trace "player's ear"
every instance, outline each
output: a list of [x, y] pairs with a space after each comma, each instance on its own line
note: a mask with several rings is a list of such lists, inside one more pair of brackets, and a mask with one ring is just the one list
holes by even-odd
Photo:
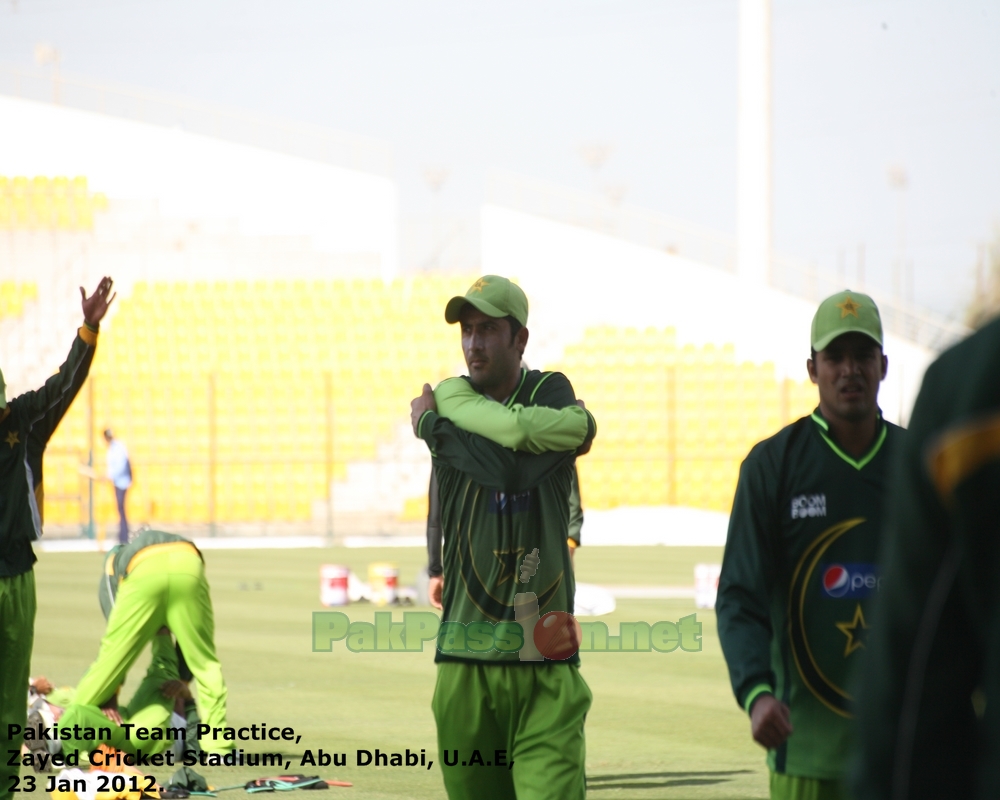
[[515, 343], [522, 358], [526, 347], [530, 333], [526, 327], [522, 327], [515, 336]]
[[884, 380], [886, 378], [888, 371], [888, 359], [884, 352], [881, 356], [882, 368], [882, 374], [880, 380]]
[[818, 379], [816, 371], [816, 366], [814, 360], [810, 357], [806, 362], [807, 372], [812, 383], [814, 384], [818, 384]]

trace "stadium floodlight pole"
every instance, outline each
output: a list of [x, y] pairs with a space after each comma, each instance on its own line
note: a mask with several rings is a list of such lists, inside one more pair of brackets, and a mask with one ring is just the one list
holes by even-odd
[[88, 522], [85, 530], [86, 538], [95, 539], [94, 506], [94, 480], [93, 476], [94, 458], [94, 420], [93, 416], [94, 402], [94, 383], [96, 379], [92, 376], [88, 376], [88, 385], [87, 417], [88, 425], [88, 466], [90, 471], [88, 475]]
[[210, 536], [216, 536], [216, 475], [217, 453], [216, 406], [216, 376], [214, 372], [210, 372], [208, 376], [209, 451], [208, 476], [208, 511], [210, 531]]
[[60, 84], [59, 71], [60, 53], [56, 48], [47, 43], [40, 43], [35, 46], [35, 62], [41, 66], [51, 65], [52, 69], [53, 104], [58, 106], [60, 102]]
[[903, 165], [894, 165], [888, 169], [888, 181], [890, 188], [897, 192], [896, 253], [893, 265], [892, 276], [893, 296], [898, 306], [904, 295], [902, 283], [904, 279], [906, 240], [906, 191], [908, 187], [908, 175]]
[[738, 159], [737, 192], [737, 275], [749, 283], [764, 286], [771, 278], [771, 75], [771, 0], [739, 0], [738, 43]]
[[437, 269], [441, 268], [441, 256], [445, 245], [443, 231], [443, 214], [441, 204], [441, 191], [450, 174], [448, 169], [442, 166], [425, 168], [423, 177], [434, 197], [434, 210], [432, 214], [432, 246], [431, 250], [433, 266]]
[[325, 474], [327, 495], [326, 512], [326, 530], [327, 544], [332, 546], [334, 533], [333, 516], [333, 494], [334, 462], [333, 397], [332, 374], [329, 370], [324, 372], [326, 424]]

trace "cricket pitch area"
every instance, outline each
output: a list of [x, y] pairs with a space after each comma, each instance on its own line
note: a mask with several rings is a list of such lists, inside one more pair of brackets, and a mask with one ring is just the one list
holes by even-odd
[[[319, 569], [322, 564], [347, 564], [363, 578], [369, 563], [387, 561], [399, 564], [401, 585], [412, 585], [427, 556], [422, 548], [211, 550], [204, 552], [215, 611], [216, 643], [228, 688], [228, 725], [292, 727], [300, 742], [239, 742], [246, 752], [282, 752], [288, 770], [259, 767], [194, 767], [214, 786], [227, 786], [286, 771], [352, 782], [351, 788], [330, 787], [325, 798], [444, 798], [431, 705], [436, 672], [430, 644], [421, 652], [350, 652], [342, 641], [334, 643], [332, 652], [312, 652], [312, 613], [319, 610]], [[695, 608], [693, 599], [619, 599], [614, 613], [600, 617], [615, 634], [620, 622], [676, 620], [695, 612], [702, 625], [702, 651], [581, 653], [582, 672], [595, 697], [586, 723], [588, 794], [598, 800], [666, 800], [768, 797], [764, 751], [751, 741], [748, 720], [734, 702], [716, 631], [714, 611]], [[96, 655], [104, 624], [96, 594], [103, 556], [96, 553], [39, 553], [36, 574], [38, 602], [31, 675], [45, 674], [56, 686], [74, 685]], [[576, 554], [577, 580], [601, 585], [692, 586], [694, 563], [721, 561], [722, 548], [648, 547], [582, 547]], [[387, 753], [424, 752], [432, 767], [357, 765], [357, 750]], [[304, 751], [347, 754], [345, 767], [301, 765]], [[372, 622], [377, 609], [366, 602], [338, 608], [353, 620]], [[130, 698], [148, 663], [148, 648], [132, 670], [121, 697]], [[220, 793], [222, 800], [247, 796], [241, 788]], [[173, 770], [165, 767], [151, 772], [164, 784]], [[429, 610], [419, 604], [413, 609], [393, 609], [393, 620], [402, 619], [402, 610]]]

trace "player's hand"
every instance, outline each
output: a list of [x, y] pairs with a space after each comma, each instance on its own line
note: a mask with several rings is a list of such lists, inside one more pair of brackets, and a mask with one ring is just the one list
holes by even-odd
[[47, 695], [53, 691], [54, 687], [48, 679], [44, 676], [39, 676], [31, 681], [31, 686], [38, 695]]
[[177, 679], [174, 679], [164, 682], [160, 689], [162, 695], [169, 699], [175, 699], [179, 697], [185, 700], [193, 699], [192, 695], [188, 686], [185, 682]]
[[103, 277], [93, 295], [87, 297], [84, 288], [80, 287], [82, 306], [85, 322], [92, 327], [97, 327], [105, 315], [111, 302], [116, 297], [116, 293], [108, 297], [114, 282], [110, 277]]
[[771, 694], [761, 694], [751, 708], [751, 726], [753, 739], [767, 749], [773, 749], [779, 747], [794, 732], [790, 720], [790, 708]]
[[420, 419], [426, 411], [437, 411], [436, 403], [431, 385], [425, 383], [421, 395], [415, 398], [411, 402], [411, 423], [415, 437], [418, 432], [418, 427]]
[[101, 708], [102, 713], [111, 721], [117, 725], [122, 725], [122, 719], [117, 709], [115, 708]]
[[444, 578], [442, 574], [441, 576], [432, 576], [429, 578], [428, 591], [428, 598], [431, 606], [439, 610], [443, 610], [442, 598]]

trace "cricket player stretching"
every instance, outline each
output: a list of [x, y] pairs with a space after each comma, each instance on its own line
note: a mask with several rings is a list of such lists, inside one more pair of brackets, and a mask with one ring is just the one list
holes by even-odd
[[1000, 551], [1000, 320], [996, 320], [946, 352], [927, 369], [895, 471], [887, 511], [883, 565], [885, 580], [858, 691], [859, 738], [853, 784], [854, 796], [862, 800], [1000, 797], [1000, 635]]
[[[443, 620], [467, 623], [514, 621], [514, 596], [525, 588], [517, 583], [521, 559], [537, 547], [542, 559], [529, 587], [537, 596], [540, 614], [555, 610], [573, 612], [574, 583], [567, 540], [571, 489], [577, 448], [593, 437], [596, 427], [590, 414], [578, 406], [571, 385], [563, 374], [521, 370], [520, 363], [527, 340], [528, 303], [521, 289], [503, 277], [485, 275], [462, 297], [452, 298], [445, 311], [448, 323], [461, 322], [462, 344], [472, 389], [481, 396], [519, 414], [533, 406], [570, 410], [557, 426], [574, 417], [580, 433], [565, 440], [565, 450], [535, 453], [540, 443], [520, 442], [528, 452], [516, 452], [457, 425], [440, 415], [430, 386], [411, 405], [415, 431], [430, 447], [438, 486], [444, 542]], [[583, 723], [592, 696], [579, 672], [577, 656], [565, 661], [521, 661], [518, 654], [493, 651], [437, 653], [438, 675], [433, 703], [445, 786], [450, 798], [541, 800], [583, 800], [585, 792]], [[484, 761], [504, 760], [506, 766], [462, 767], [477, 749]]]
[[823, 301], [813, 318], [808, 373], [819, 390], [819, 409], [755, 446], [742, 464], [728, 532], [716, 606], [719, 634], [737, 701], [750, 716], [753, 738], [768, 750], [771, 797], [816, 800], [846, 797], [842, 783], [851, 747], [852, 703], [847, 688], [849, 674], [864, 652], [873, 603], [880, 585], [876, 561], [890, 457], [902, 430], [882, 419], [877, 403], [878, 387], [888, 370], [882, 350], [882, 328], [877, 308], [869, 296], [845, 291]]
[[[155, 530], [145, 530], [126, 545], [116, 545], [107, 555], [97, 594], [108, 623], [96, 661], [89, 667], [77, 686], [73, 704], [66, 710], [61, 724], [94, 726], [102, 713], [115, 722], [119, 722], [117, 694], [129, 670], [148, 642], [154, 641], [154, 655], [158, 649], [154, 638], [165, 625], [174, 636], [197, 683], [199, 711], [205, 723], [214, 727], [226, 727], [227, 691], [215, 649], [213, 608], [201, 554], [193, 543], [177, 535]], [[223, 753], [233, 749], [223, 741], [204, 740], [203, 749], [210, 753]], [[147, 742], [125, 742], [122, 736], [111, 745], [130, 752], [137, 744], [150, 753]], [[80, 742], [72, 743], [73, 748], [94, 750], [98, 742]], [[151, 713], [161, 713], [151, 707]]]
[[34, 480], [28, 465], [28, 443], [32, 425], [74, 392], [77, 373], [96, 345], [98, 327], [115, 295], [108, 297], [112, 284], [111, 278], [103, 278], [94, 294], [88, 298], [81, 287], [84, 324], [79, 330], [66, 361], [41, 389], [27, 392], [7, 402], [0, 376], [0, 755], [0, 800], [9, 798], [20, 768], [8, 764], [10, 751], [17, 752], [23, 742], [8, 738], [8, 725], [24, 726], [26, 719], [25, 688], [28, 684], [36, 605], [33, 565], [36, 560], [31, 542], [41, 536], [41, 517], [36, 500]]

